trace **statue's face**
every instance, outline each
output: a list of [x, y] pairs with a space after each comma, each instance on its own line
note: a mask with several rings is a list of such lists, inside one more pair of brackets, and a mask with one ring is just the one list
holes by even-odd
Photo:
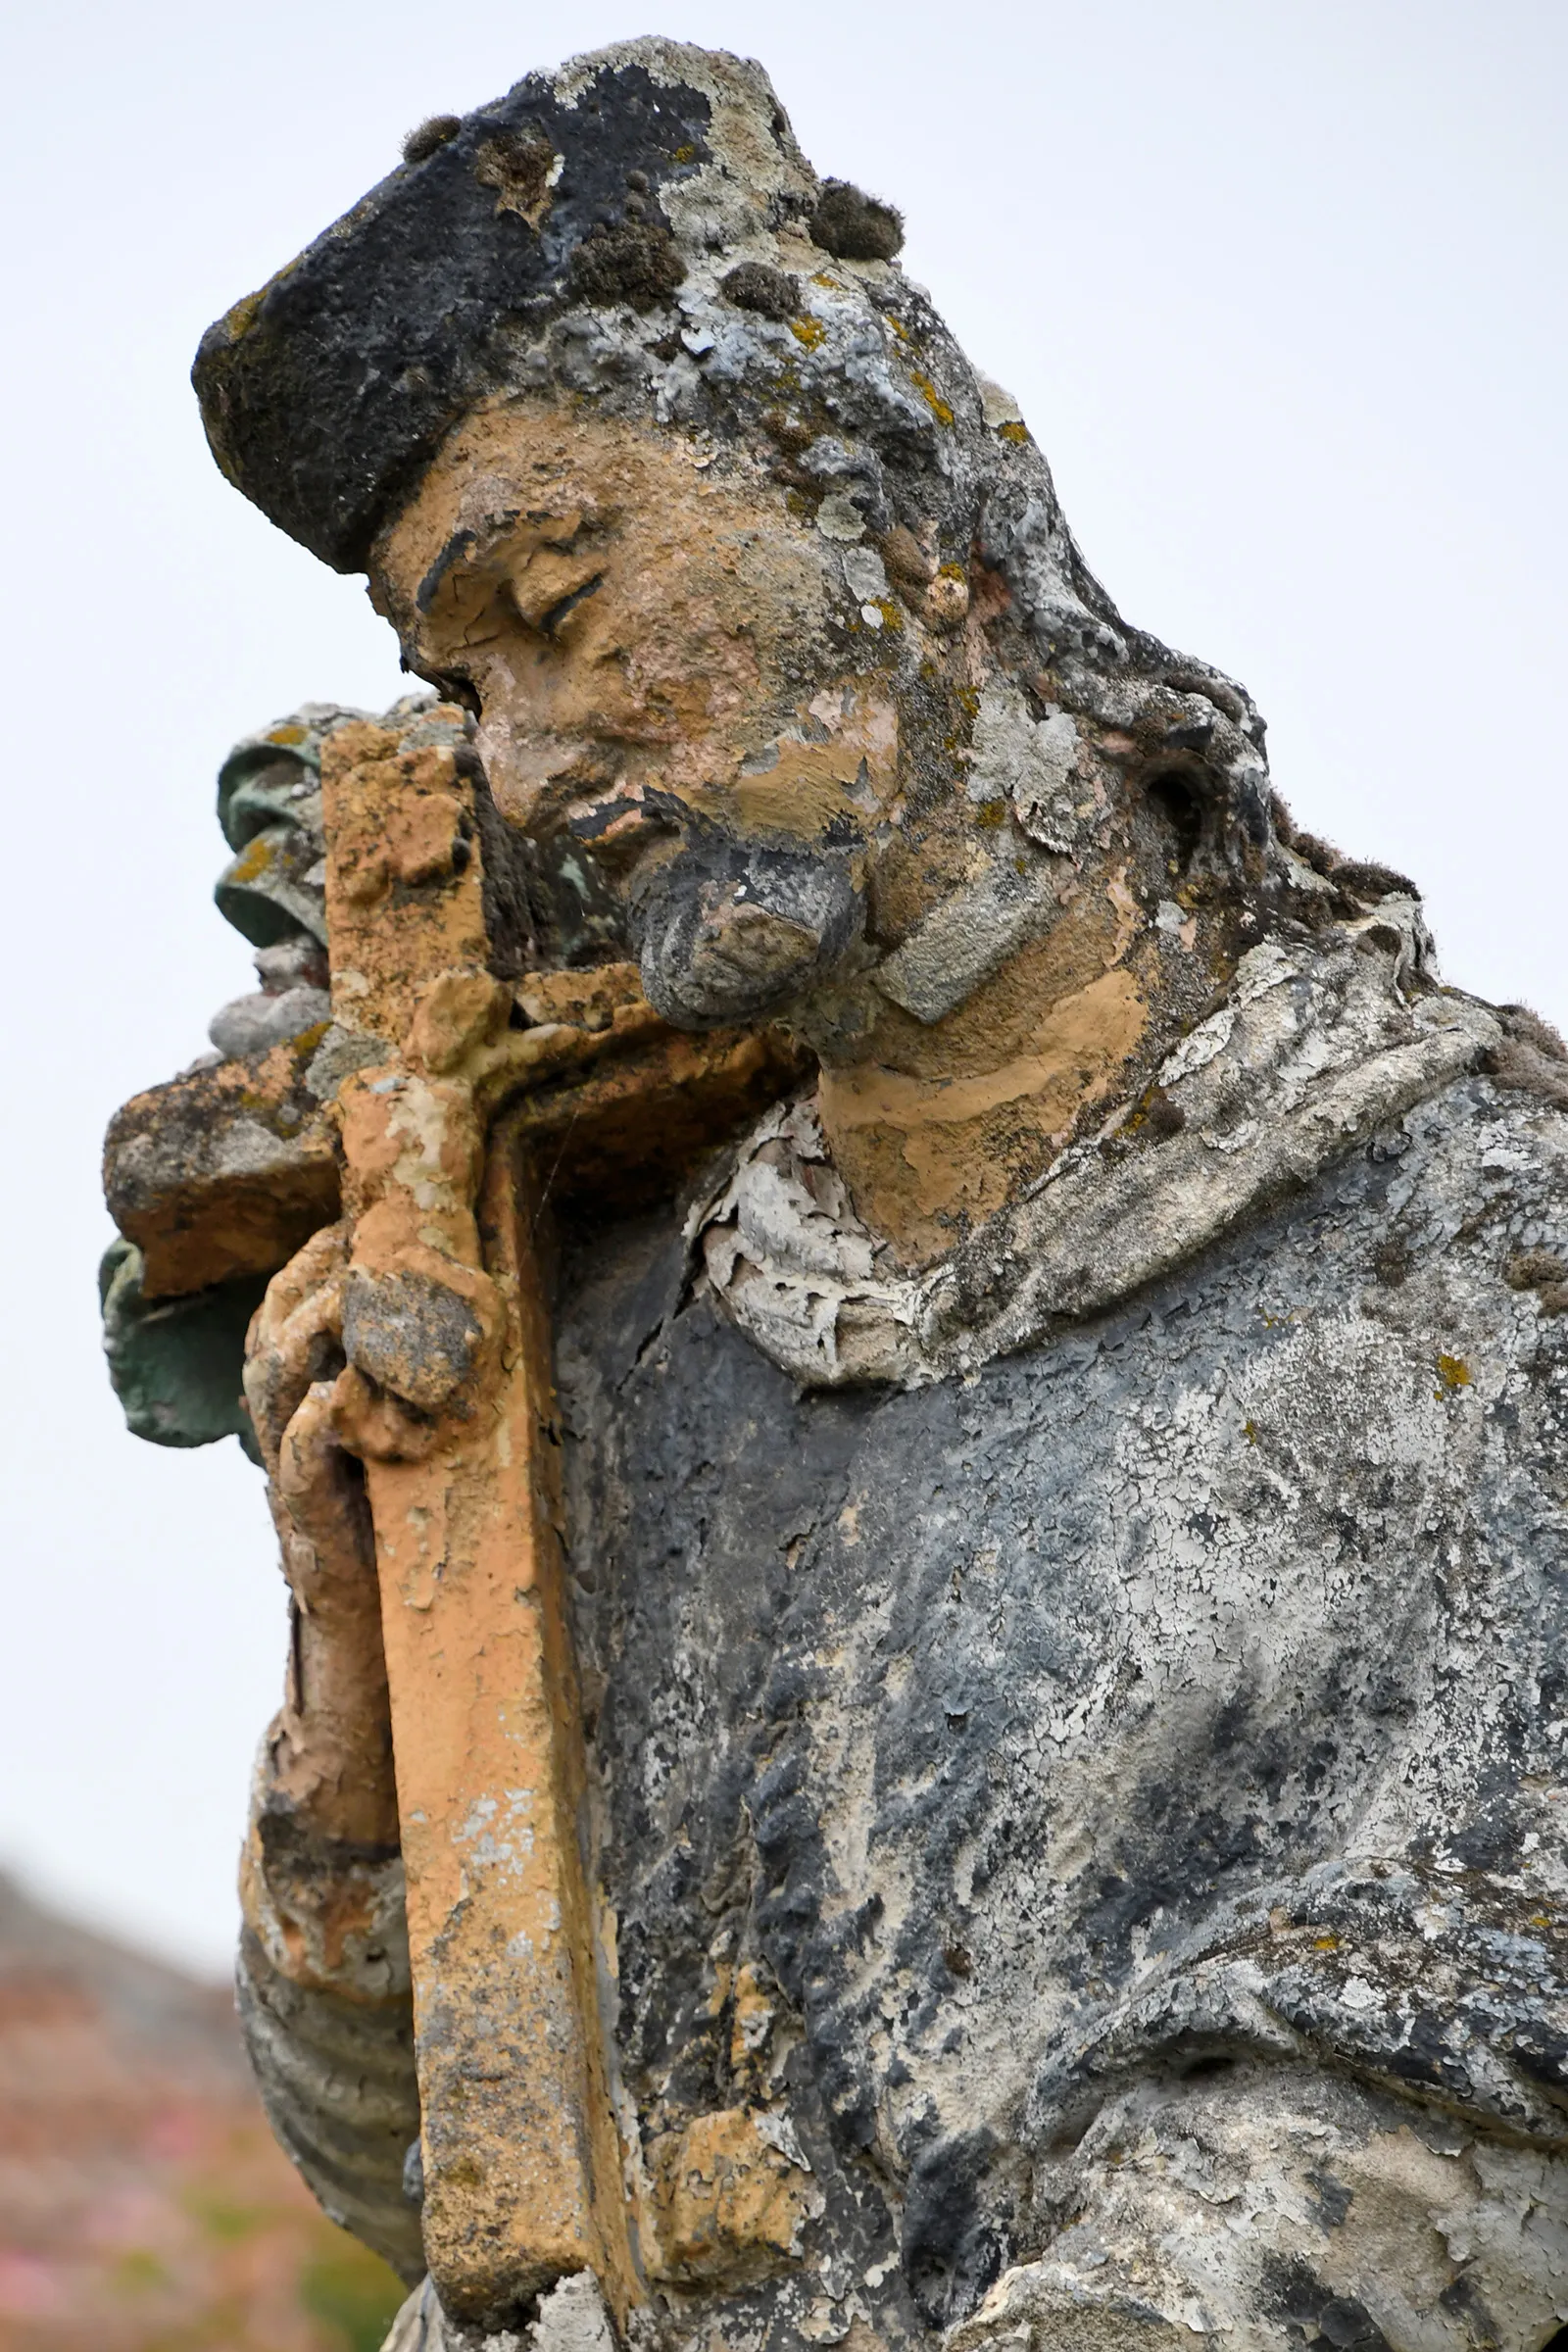
[[[858, 1208], [912, 1261], [925, 1261], [1039, 1173], [1087, 1116], [1102, 1117], [1146, 1048], [1152, 1004], [1180, 985], [1184, 1020], [1210, 985], [1198, 921], [1168, 898], [1181, 887], [1177, 842], [1127, 778], [1132, 741], [1055, 714], [1033, 647], [1009, 616], [1005, 585], [976, 570], [859, 601], [850, 583], [881, 570], [868, 543], [850, 556], [779, 483], [771, 452], [707, 451], [683, 433], [608, 416], [562, 399], [493, 401], [456, 430], [375, 550], [371, 589], [424, 676], [467, 681], [480, 705], [479, 744], [500, 810], [539, 842], [570, 840], [620, 895], [650, 999], [677, 1026], [701, 1027], [789, 1014], [821, 1054], [821, 1120]], [[899, 954], [936, 920], [954, 982], [932, 989], [899, 980]], [[1050, 767], [1058, 806], [1032, 815], [1027, 776]], [[1029, 919], [1005, 930], [1021, 887], [1031, 894]]]
[[687, 1026], [767, 1012], [839, 963], [859, 934], [868, 842], [893, 796], [898, 727], [884, 669], [860, 650], [875, 639], [848, 593], [838, 551], [790, 507], [760, 460], [710, 456], [686, 438], [553, 405], [492, 404], [459, 428], [376, 551], [372, 588], [420, 672], [468, 681], [480, 704], [479, 744], [500, 810], [538, 840], [570, 834], [625, 898], [655, 1001]]

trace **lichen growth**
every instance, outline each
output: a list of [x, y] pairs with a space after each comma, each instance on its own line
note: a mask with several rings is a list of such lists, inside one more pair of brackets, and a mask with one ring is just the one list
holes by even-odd
[[955, 413], [951, 406], [943, 397], [930, 377], [921, 370], [911, 370], [911, 378], [939, 422], [948, 427], [955, 424]]

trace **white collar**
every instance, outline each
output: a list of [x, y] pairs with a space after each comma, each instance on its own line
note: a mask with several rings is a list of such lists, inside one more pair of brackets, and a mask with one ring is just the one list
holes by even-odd
[[1127, 1147], [1128, 1103], [1090, 1142], [1067, 1149], [1022, 1200], [997, 1213], [920, 1275], [891, 1271], [891, 1251], [857, 1219], [808, 1099], [773, 1108], [741, 1145], [724, 1187], [695, 1208], [687, 1228], [716, 1301], [770, 1358], [807, 1388], [881, 1381], [916, 1388], [1039, 1343], [1173, 1271], [1237, 1225], [1304, 1190], [1327, 1164], [1464, 1073], [1503, 1035], [1494, 1014], [1477, 1001], [1435, 986], [1426, 964], [1429, 944], [1415, 900], [1392, 896], [1367, 916], [1320, 936], [1287, 929], [1243, 956], [1228, 1000], [1169, 1054], [1156, 1081], [1184, 1116], [1177, 1132]]

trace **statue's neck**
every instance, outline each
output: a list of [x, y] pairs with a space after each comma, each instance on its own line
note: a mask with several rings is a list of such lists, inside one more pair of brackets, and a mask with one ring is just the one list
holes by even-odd
[[1134, 899], [1118, 866], [1076, 894], [1043, 936], [1027, 943], [938, 1018], [928, 1021], [879, 995], [874, 1022], [847, 1059], [824, 1054], [817, 1108], [825, 1140], [861, 1221], [910, 1268], [928, 1265], [1038, 1178], [1067, 1145], [1122, 1117], [1159, 1115], [1154, 1076], [1178, 1039], [1212, 1008], [1234, 966], [1234, 924], [1220, 907], [1186, 910], [1173, 899], [1150, 915]]

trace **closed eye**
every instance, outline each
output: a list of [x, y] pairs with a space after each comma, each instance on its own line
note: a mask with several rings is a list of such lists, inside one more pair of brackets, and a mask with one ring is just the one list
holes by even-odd
[[536, 625], [543, 635], [552, 637], [565, 617], [582, 603], [596, 593], [603, 583], [604, 574], [597, 574], [551, 606], [539, 618]]

